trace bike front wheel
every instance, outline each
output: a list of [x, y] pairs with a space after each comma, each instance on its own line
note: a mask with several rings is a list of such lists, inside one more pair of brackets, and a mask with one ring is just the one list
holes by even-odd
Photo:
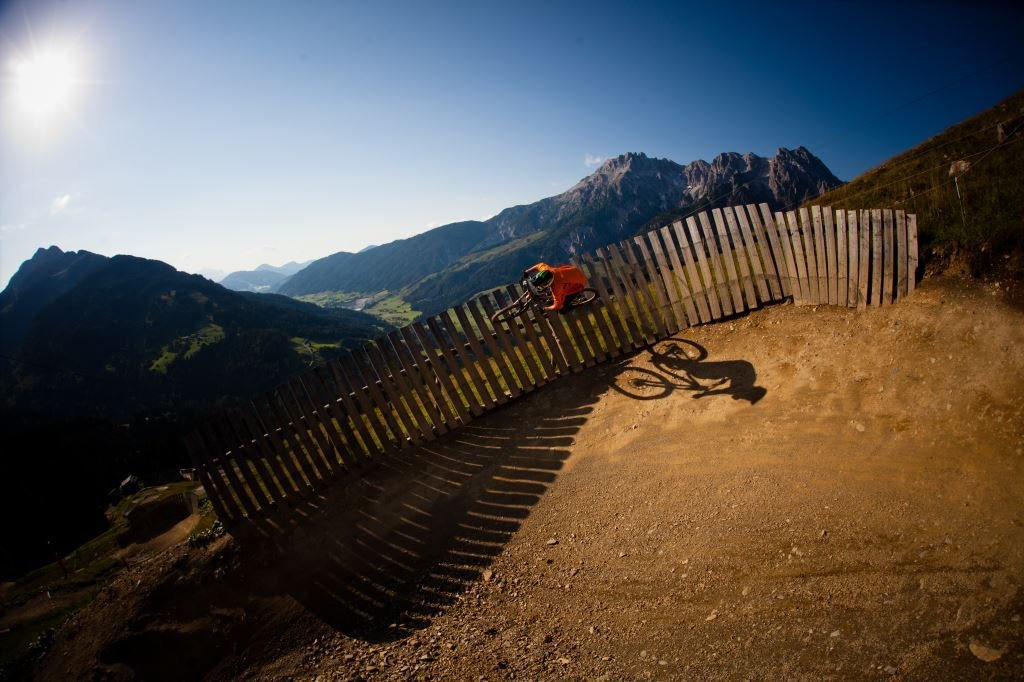
[[524, 312], [527, 308], [532, 297], [528, 290], [511, 304], [498, 310], [490, 316], [491, 321], [496, 324], [502, 322], [510, 321]]

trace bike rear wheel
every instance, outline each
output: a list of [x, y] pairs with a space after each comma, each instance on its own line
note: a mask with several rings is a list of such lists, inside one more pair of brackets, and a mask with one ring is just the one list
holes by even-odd
[[571, 307], [579, 307], [587, 305], [593, 302], [598, 296], [598, 292], [592, 288], [586, 288], [572, 296], [570, 303]]

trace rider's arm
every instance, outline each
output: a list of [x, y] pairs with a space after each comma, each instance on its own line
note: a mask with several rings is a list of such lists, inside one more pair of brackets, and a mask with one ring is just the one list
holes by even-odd
[[563, 292], [560, 287], [554, 287], [554, 285], [551, 290], [553, 303], [543, 309], [547, 311], [556, 311], [561, 309], [565, 301], [565, 297]]

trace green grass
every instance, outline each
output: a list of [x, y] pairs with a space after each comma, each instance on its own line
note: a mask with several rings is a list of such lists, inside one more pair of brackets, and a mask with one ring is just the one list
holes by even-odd
[[357, 302], [361, 299], [372, 297], [370, 294], [359, 292], [337, 291], [325, 291], [317, 293], [293, 296], [295, 299], [314, 304], [324, 308], [336, 308], [357, 309]]
[[315, 304], [325, 308], [341, 308], [359, 310], [375, 316], [393, 326], [403, 326], [420, 317], [421, 312], [413, 309], [410, 304], [405, 301], [400, 294], [386, 290], [373, 293], [344, 291], [328, 291], [295, 296], [296, 299]]
[[162, 347], [161, 354], [149, 367], [149, 371], [165, 374], [178, 357], [183, 356], [186, 360], [192, 358], [204, 347], [214, 344], [223, 340], [225, 336], [224, 328], [212, 322], [192, 334], [179, 338]]
[[297, 354], [306, 359], [309, 354], [309, 348], [315, 353], [325, 349], [339, 349], [341, 346], [341, 342], [326, 342], [316, 341], [299, 337], [291, 337], [292, 348]]
[[203, 347], [211, 345], [223, 340], [225, 335], [223, 327], [213, 323], [212, 322], [194, 335], [190, 341], [189, 346], [184, 355], [184, 359], [189, 359], [199, 352]]
[[997, 252], [1024, 245], [1024, 121], [1024, 95], [1023, 91], [991, 108], [950, 128], [867, 172], [845, 185], [807, 203], [845, 209], [894, 208], [917, 214], [920, 239], [923, 245], [959, 244], [976, 251], [987, 245]]
[[396, 294], [385, 297], [365, 308], [363, 312], [373, 315], [396, 327], [405, 326], [420, 317], [421, 312], [413, 309], [402, 297]]

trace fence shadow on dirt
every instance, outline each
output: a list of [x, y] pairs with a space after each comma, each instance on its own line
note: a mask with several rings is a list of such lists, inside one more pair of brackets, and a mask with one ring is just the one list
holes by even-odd
[[768, 389], [756, 385], [756, 372], [752, 364], [746, 360], [708, 361], [707, 349], [693, 341], [675, 336], [641, 353], [647, 353], [652, 368], [638, 367], [625, 367], [616, 377], [610, 388], [620, 393], [636, 400], [651, 400], [663, 398], [678, 390], [691, 391], [695, 400], [718, 395], [727, 395], [736, 400], [745, 400], [754, 405], [766, 395]]
[[[501, 552], [558, 475], [570, 453], [577, 433], [586, 423], [595, 403], [610, 389], [630, 394], [629, 382], [639, 377], [656, 388], [640, 387], [655, 399], [680, 388], [695, 391], [698, 397], [719, 395], [756, 402], [766, 391], [754, 384], [756, 373], [746, 361], [708, 362], [702, 346], [679, 337], [606, 365], [602, 371], [580, 373], [425, 444], [382, 457], [373, 469], [323, 492], [316, 504], [254, 520], [236, 535], [243, 549], [254, 554], [270, 582], [336, 631], [367, 641], [387, 641], [403, 637], [425, 626], [463, 593]], [[659, 372], [633, 367], [637, 358], [649, 352]]]
[[463, 592], [499, 554], [564, 466], [578, 430], [585, 424], [595, 402], [608, 390], [607, 377], [585, 372], [421, 446], [384, 456], [374, 469], [324, 493], [315, 507], [259, 519], [237, 536], [242, 547], [261, 556], [260, 564], [275, 573], [271, 581], [335, 630], [370, 642], [400, 638], [425, 625]]

